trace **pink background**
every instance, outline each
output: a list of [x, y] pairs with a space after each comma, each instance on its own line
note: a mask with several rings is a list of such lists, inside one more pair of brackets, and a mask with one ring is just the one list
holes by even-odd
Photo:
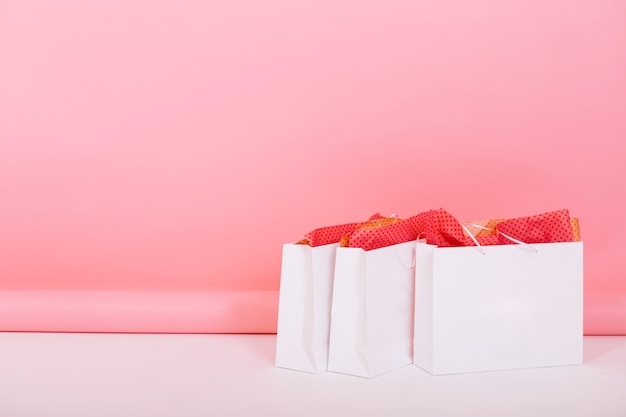
[[[29, 307], [29, 295], [54, 289], [66, 305], [76, 299], [76, 290], [124, 290], [143, 300], [142, 291], [222, 294], [206, 305], [203, 331], [274, 331], [282, 243], [298, 239], [313, 227], [365, 219], [375, 212], [405, 216], [442, 206], [462, 220], [528, 215], [567, 207], [580, 219], [585, 249], [585, 333], [626, 333], [626, 220], [626, 24], [626, 3], [618, 0], [524, 1], [262, 1], [80, 1], [2, 0], [0, 6], [0, 303], [3, 307], [2, 329], [58, 330]], [[229, 300], [274, 293], [262, 307], [249, 308]], [[172, 321], [164, 331], [185, 327]], [[53, 305], [47, 311], [63, 319]], [[93, 322], [112, 319], [103, 313]], [[113, 301], [93, 301], [112, 308]]]

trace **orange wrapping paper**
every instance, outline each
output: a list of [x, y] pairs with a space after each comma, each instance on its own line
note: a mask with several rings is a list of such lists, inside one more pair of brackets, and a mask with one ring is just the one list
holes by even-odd
[[[314, 247], [340, 242], [343, 237], [350, 234], [357, 228], [367, 222], [360, 222], [356, 223], [353, 223], [338, 225], [324, 227], [316, 229], [306, 234], [304, 239], [296, 243], [298, 244], [305, 244]], [[376, 213], [369, 218], [368, 222], [384, 218], [380, 214]]]

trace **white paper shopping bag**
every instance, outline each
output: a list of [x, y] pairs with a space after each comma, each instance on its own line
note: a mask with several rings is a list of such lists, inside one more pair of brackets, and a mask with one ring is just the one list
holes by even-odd
[[367, 251], [359, 248], [338, 248], [336, 258], [331, 323], [328, 370], [363, 377], [373, 377], [403, 366], [412, 363], [412, 341], [414, 281], [414, 259], [415, 241]]
[[333, 279], [336, 250], [340, 244], [331, 244], [315, 247], [292, 243], [283, 245], [282, 263], [280, 287], [276, 353], [276, 366], [313, 373], [326, 371], [328, 362], [328, 348]]
[[453, 247], [441, 248], [423, 243], [416, 244], [414, 363], [433, 375], [577, 364], [582, 364], [583, 321], [583, 242], [568, 242], [525, 245], [504, 245], [476, 247]]

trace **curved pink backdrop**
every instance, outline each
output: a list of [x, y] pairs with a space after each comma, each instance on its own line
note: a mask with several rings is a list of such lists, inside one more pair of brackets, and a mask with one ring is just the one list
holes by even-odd
[[[585, 333], [626, 333], [626, 163], [626, 3], [618, 0], [524, 1], [270, 1], [116, 0], [108, 2], [8, 0], [0, 2], [0, 305], [2, 330], [274, 331], [282, 243], [295, 240], [314, 227], [365, 219], [376, 211], [404, 216], [442, 206], [462, 220], [518, 216], [565, 208], [580, 219], [585, 249]], [[192, 300], [196, 308], [163, 323], [155, 306]], [[118, 319], [115, 303], [129, 307], [128, 316], [144, 317], [128, 328], [109, 324]], [[89, 290], [126, 292], [110, 299]], [[76, 314], [92, 314], [93, 321], [77, 322]], [[80, 302], [77, 292], [93, 298], [93, 303]], [[58, 303], [76, 308], [64, 314]], [[205, 294], [205, 303], [192, 294]], [[186, 325], [195, 316], [197, 327]]]

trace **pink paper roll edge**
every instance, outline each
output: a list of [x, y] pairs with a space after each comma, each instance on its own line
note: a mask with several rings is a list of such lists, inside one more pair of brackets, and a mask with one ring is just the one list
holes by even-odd
[[585, 335], [626, 335], [626, 292], [609, 292], [605, 293], [584, 293], [584, 331]]
[[278, 291], [139, 291], [117, 290], [0, 290], [0, 331], [76, 332], [157, 333], [275, 333], [277, 321]]
[[[0, 290], [0, 331], [65, 332], [163, 333], [275, 333], [278, 313], [278, 291], [139, 291], [117, 290]], [[589, 335], [626, 335], [626, 293], [586, 293], [584, 303], [584, 334]]]

